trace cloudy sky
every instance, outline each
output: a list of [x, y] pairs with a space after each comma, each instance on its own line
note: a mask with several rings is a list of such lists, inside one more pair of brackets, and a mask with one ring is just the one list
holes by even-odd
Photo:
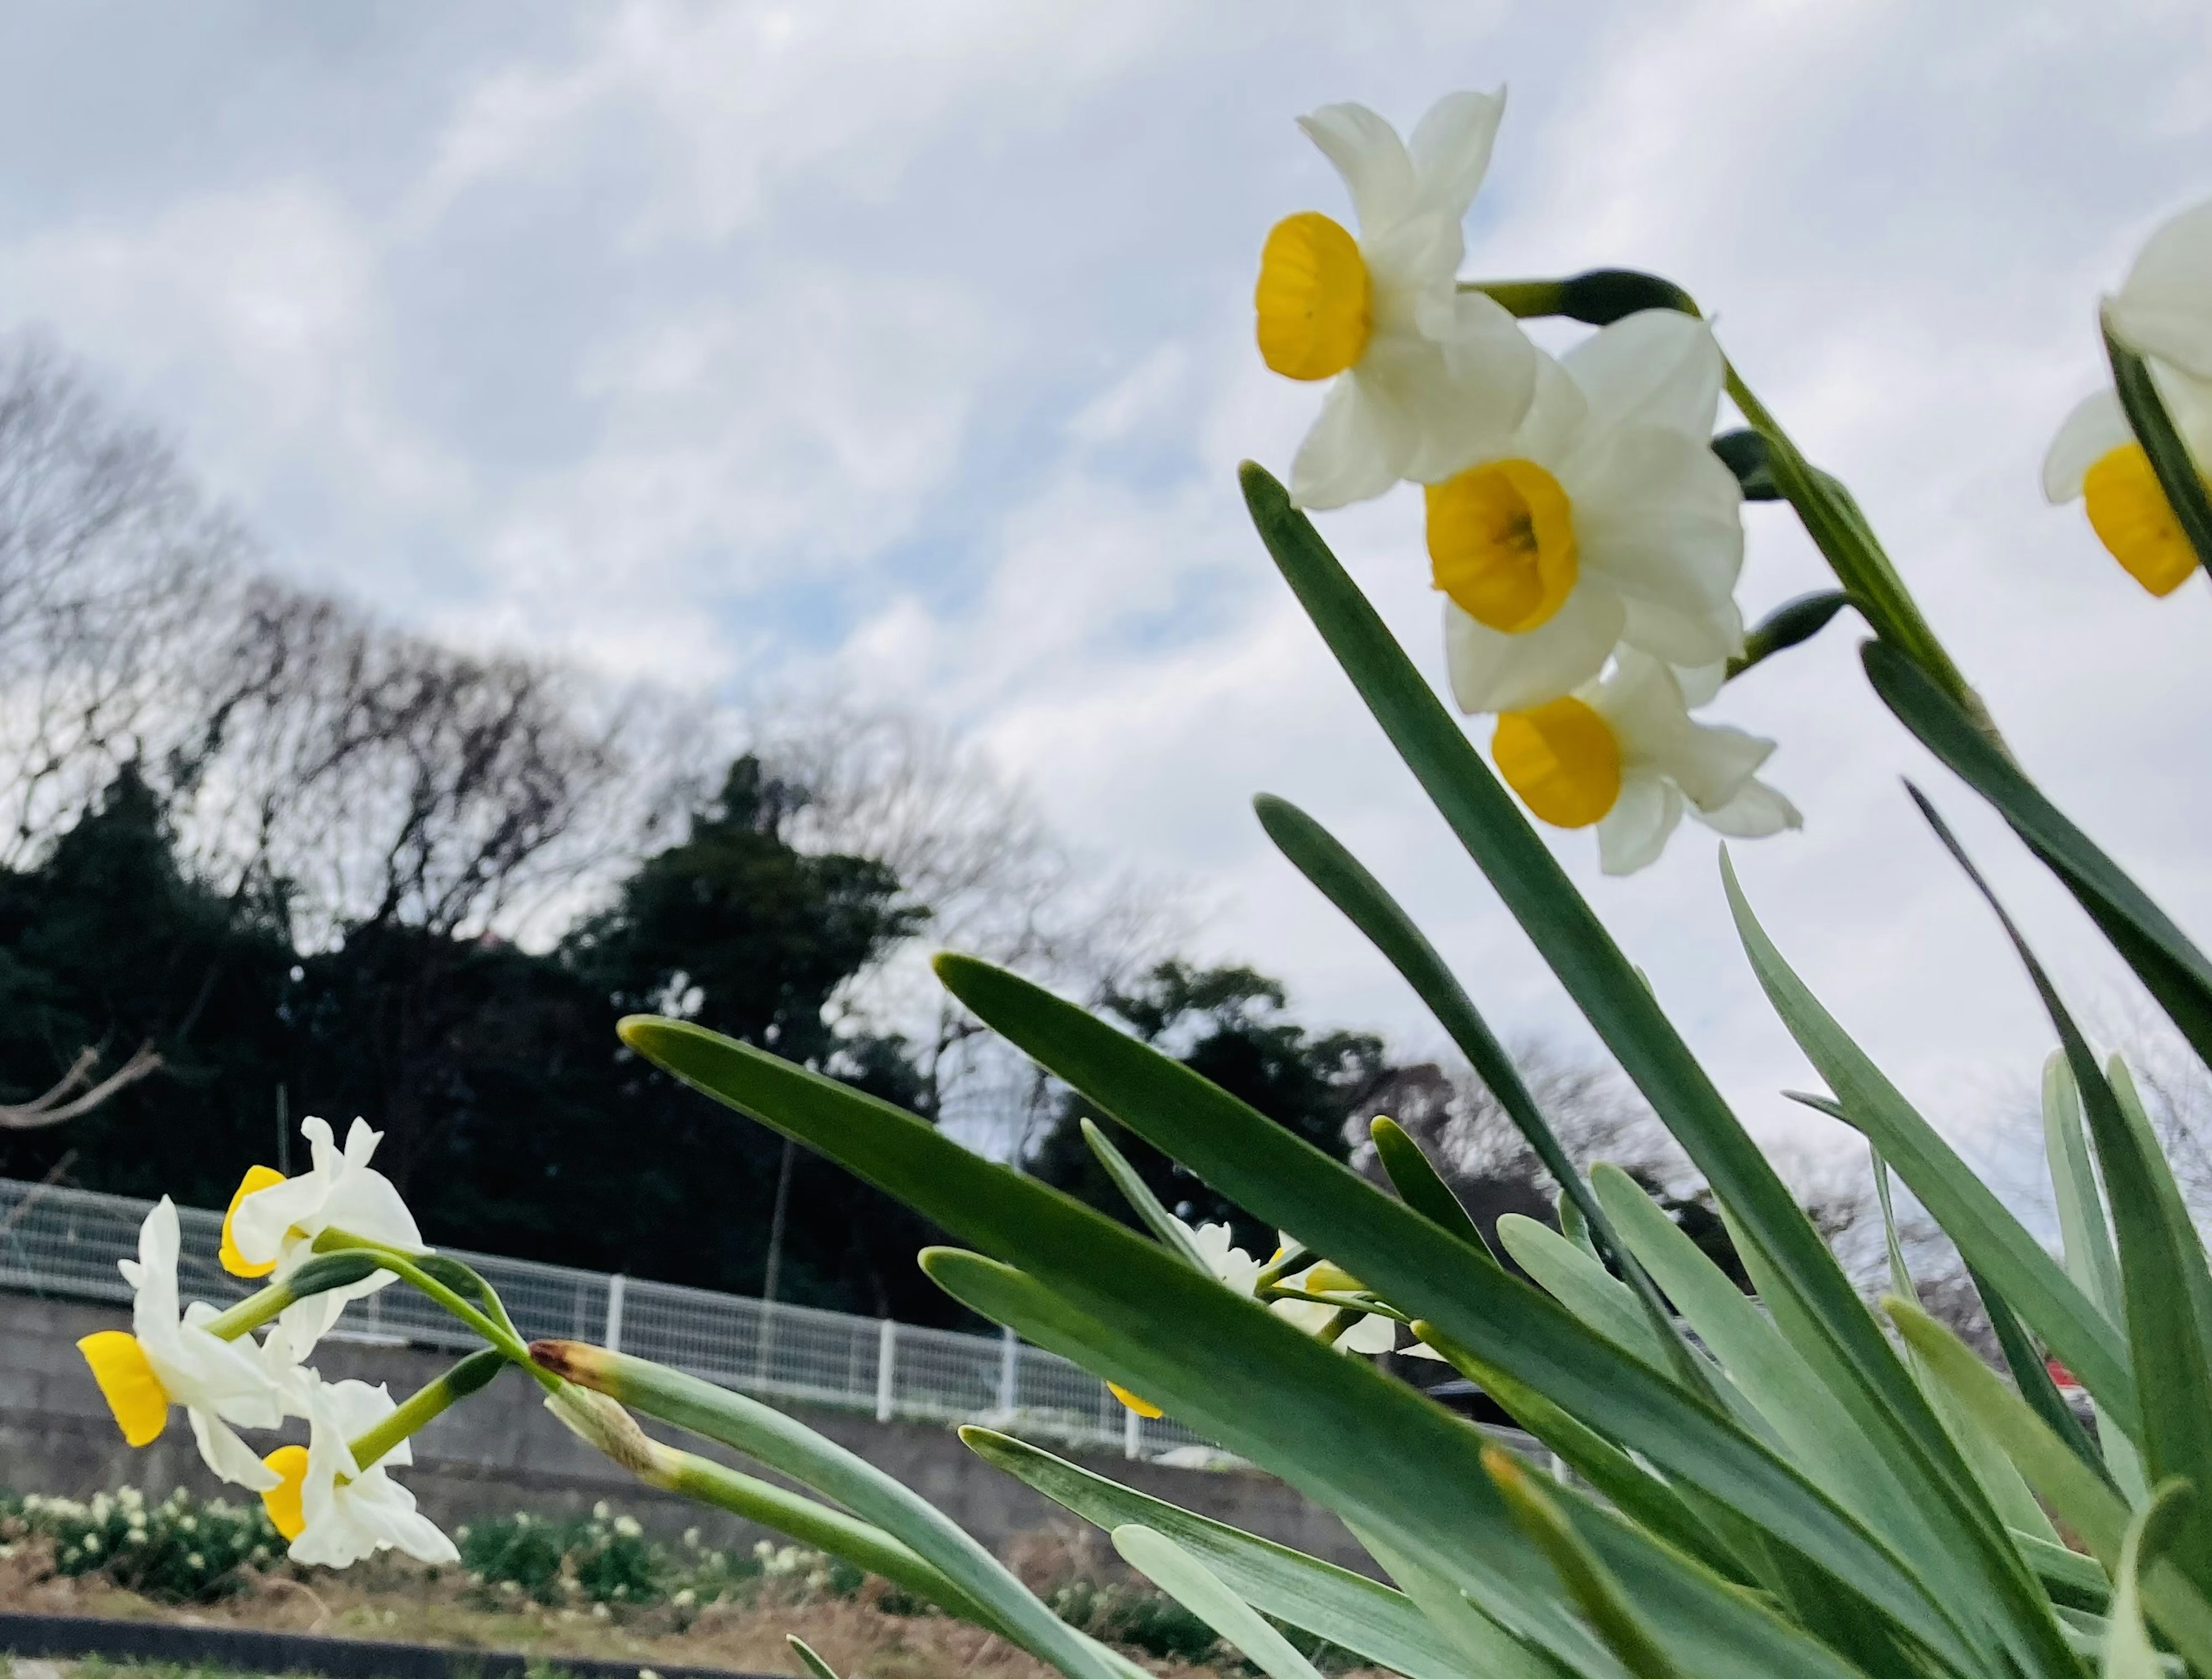
[[[1278, 791], [1330, 823], [1407, 901], [1507, 1032], [1576, 1031], [1549, 976], [1376, 737], [1244, 525], [1232, 469], [1246, 455], [1285, 469], [1316, 398], [1265, 373], [1250, 344], [1249, 287], [1264, 230], [1293, 210], [1346, 213], [1338, 183], [1291, 122], [1319, 102], [1358, 98], [1405, 125], [1447, 89], [1510, 86], [1508, 122], [1469, 224], [1469, 273], [1519, 277], [1632, 264], [1673, 275], [1705, 302], [1741, 369], [1814, 456], [1850, 480], [2026, 763], [2187, 925], [2212, 923], [2212, 855], [2203, 844], [2212, 589], [2151, 602], [2100, 556], [2075, 510], [2042, 507], [2035, 471], [2051, 428], [2099, 375], [2094, 305], [2160, 216], [2212, 191], [2212, 13], [2178, 3], [1267, 3], [638, 4], [578, 6], [70, 5], [0, 14], [0, 325], [42, 324], [119, 399], [172, 429], [192, 465], [260, 531], [274, 565], [452, 636], [551, 649], [727, 697], [827, 686], [919, 706], [964, 728], [1100, 855], [1196, 887], [1206, 947], [1286, 975], [1308, 1013], [1437, 1041], [1393, 977], [1263, 844], [1245, 800]], [[1924, 777], [2108, 1031], [2130, 1018], [2128, 992], [2078, 916], [1865, 691], [1844, 626], [1726, 694], [1721, 713], [1782, 743], [1769, 771], [1806, 812], [1806, 832], [1739, 849], [1745, 884], [1785, 952], [1940, 1122], [1966, 1135], [2025, 1091], [2047, 1043], [2026, 986], [1898, 788], [1900, 771]], [[1727, 926], [1711, 836], [1691, 830], [1644, 875], [1601, 880], [1588, 835], [1562, 836], [1559, 851], [1755, 1126], [1802, 1130], [1774, 1092], [1807, 1075], [1759, 996]], [[1323, 520], [1323, 527], [1433, 677], [1442, 653], [1412, 492]], [[1753, 612], [1823, 580], [1784, 514], [1754, 508], [1743, 595]]]

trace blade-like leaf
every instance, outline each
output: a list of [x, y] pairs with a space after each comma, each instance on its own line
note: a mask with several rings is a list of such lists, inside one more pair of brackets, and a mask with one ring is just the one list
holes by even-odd
[[787, 1642], [812, 1679], [838, 1679], [836, 1673], [806, 1642], [794, 1634], [787, 1634]]
[[[1389, 1483], [1393, 1503], [1414, 1513], [1382, 1522], [1382, 1500], [1337, 1500], [1309, 1485], [1359, 1533], [1388, 1533], [1421, 1564], [1462, 1590], [1510, 1633], [1584, 1674], [1619, 1676], [1620, 1667], [1559, 1600], [1556, 1578], [1528, 1548], [1486, 1476], [1486, 1499], [1474, 1493], [1460, 1473], [1468, 1457], [1480, 1463], [1481, 1435], [1422, 1400], [1413, 1402], [1443, 1426], [1434, 1439], [1409, 1437], [1381, 1396], [1399, 1384], [1334, 1353], [1324, 1362], [1346, 1378], [1346, 1391], [1372, 1396], [1358, 1422], [1334, 1407], [1327, 1414], [1344, 1432], [1300, 1445], [1312, 1452], [1285, 1473], [1297, 1485], [1318, 1464], [1341, 1484], [1364, 1474]], [[1244, 1344], [1231, 1344], [1226, 1359], [1211, 1367], [1191, 1348], [1161, 1350], [1148, 1324], [1126, 1332], [1086, 1318], [1032, 1277], [975, 1255], [939, 1249], [925, 1255], [925, 1269], [957, 1299], [1048, 1349], [1159, 1395], [1170, 1410], [1257, 1462], [1279, 1457], [1306, 1402], [1333, 1381], [1270, 1378]], [[1778, 1671], [1836, 1678], [1853, 1671], [1844, 1660], [1698, 1565], [1570, 1489], [1561, 1488], [1558, 1500], [1587, 1540], [1668, 1637], [1695, 1647], [1703, 1679], [1768, 1679]], [[1441, 1552], [1429, 1539], [1446, 1523], [1476, 1535], [1480, 1554]], [[1249, 1369], [1273, 1394], [1261, 1417], [1234, 1370]], [[1389, 1441], [1373, 1444], [1380, 1423]], [[1270, 1315], [1245, 1308], [1256, 1322]]]
[[1321, 1679], [1318, 1672], [1271, 1625], [1194, 1557], [1166, 1536], [1133, 1523], [1112, 1530], [1112, 1542], [1124, 1560], [1207, 1625], [1273, 1679]]
[[2142, 1615], [2142, 1576], [2183, 1518], [2195, 1493], [2188, 1483], [2171, 1480], [2158, 1486], [2152, 1498], [2130, 1523], [2122, 1548], [2103, 1656], [2100, 1679], [2167, 1679]]
[[1605, 1270], [1599, 1262], [1557, 1231], [1519, 1214], [1502, 1215], [1497, 1227], [1500, 1244], [1530, 1278], [1596, 1332], [1656, 1370], [1665, 1370], [1666, 1353], [1627, 1287]]
[[[2058, 1035], [2088, 1121], [2117, 1227], [2130, 1354], [2142, 1401], [2141, 1439], [2146, 1467], [2157, 1481], [2177, 1477], [2193, 1486], [2212, 1486], [2212, 1276], [2201, 1241], [2145, 1116], [2130, 1099], [2124, 1068], [2114, 1065], [2119, 1079], [2109, 1085], [2042, 965], [2001, 903], [1930, 803], [1908, 782], [1908, 789], [1936, 833], [1998, 918]], [[2198, 1506], [2179, 1517], [2171, 1549], [2177, 1566], [2202, 1589], [2212, 1587], [2212, 1508]]]
[[1165, 1209], [1131, 1165], [1095, 1122], [1085, 1116], [1079, 1120], [1081, 1133], [1088, 1147], [1141, 1220], [1165, 1245], [1203, 1274], [1212, 1275], [1212, 1269], [1194, 1244], [1190, 1230]]
[[1552, 1562], [1586, 1617], [1635, 1679], [1681, 1679], [1681, 1670], [1601, 1561], [1510, 1455], [1492, 1448], [1485, 1453], [1485, 1462], [1522, 1529]]
[[[900, 1541], [991, 1615], [994, 1629], [1075, 1679], [1125, 1679], [1116, 1664], [1059, 1620], [984, 1548], [926, 1500], [857, 1455], [768, 1406], [701, 1379], [629, 1355], [568, 1342], [539, 1343], [532, 1349], [541, 1363], [557, 1364], [561, 1374], [633, 1408], [730, 1446], [821, 1493]], [[1132, 1244], [1149, 1247], [1130, 1234]]]
[[1877, 642], [1863, 648], [1862, 659], [1870, 681], [1887, 705], [1936, 756], [1994, 806], [2033, 851], [2058, 874], [2203, 1061], [2212, 1065], [2212, 964], [2162, 910], [2068, 818], [1908, 660]]
[[1342, 1266], [1405, 1312], [1432, 1320], [1444, 1334], [1612, 1439], [1727, 1505], [1956, 1660], [1966, 1656], [1947, 1609], [1888, 1549], [1768, 1448], [1658, 1372], [1619, 1350], [1545, 1295], [1480, 1260], [1426, 1220], [1174, 1060], [1023, 979], [973, 958], [944, 955], [936, 961], [940, 978], [974, 1014], [1221, 1193]]
[[[1978, 1271], [1968, 1266], [1968, 1275], [2021, 1396], [2085, 1463], [2101, 1476], [2109, 1475], [2103, 1457], [2062, 1396], [2040, 1352], [2004, 1299]], [[2132, 1450], [2115, 1428], [2111, 1437], [2132, 1456]]]
[[1410, 1560], [1380, 1535], [1353, 1525], [1353, 1536], [1399, 1585], [1425, 1617], [1459, 1653], [1462, 1678], [1469, 1672], [1484, 1679], [1556, 1679], [1558, 1667], [1477, 1609], [1467, 1595], [1438, 1574]]
[[1970, 1263], [1987, 1276], [2085, 1384], [2106, 1402], [2121, 1427], [2132, 1433], [2141, 1421], [2124, 1346], [2112, 1326], [2029, 1232], [1893, 1086], [1806, 987], [1759, 924], [1730, 867], [1724, 867], [1724, 884], [1741, 940], [1775, 1012], [1836, 1095], [1838, 1116], [1865, 1135], [1893, 1167]]
[[1490, 1245], [1462, 1203], [1437, 1171], [1416, 1141], [1391, 1117], [1378, 1116], [1370, 1122], [1370, 1132], [1380, 1164], [1402, 1201], [1486, 1258], [1496, 1259]]
[[1991, 1627], [2032, 1674], [2069, 1675], [2075, 1663], [2043, 1599], [1943, 1429], [1769, 1160], [1737, 1120], [1635, 971], [1362, 594], [1279, 484], [1249, 463], [1241, 473], [1254, 523], [1286, 581], [1395, 749], [1607, 1046], [1706, 1178], [1806, 1304], [1808, 1320], [1835, 1341], [1839, 1371], [1868, 1395], [1864, 1414], [1941, 1530], [1937, 1553], [1917, 1560], [1930, 1591], [1959, 1612]]
[[982, 1458], [1104, 1530], [1138, 1522], [1176, 1540], [1253, 1607], [1413, 1679], [1466, 1679], [1456, 1652], [1406, 1596], [1366, 1577], [1135, 1491], [1005, 1434], [971, 1426], [960, 1430], [962, 1439]]

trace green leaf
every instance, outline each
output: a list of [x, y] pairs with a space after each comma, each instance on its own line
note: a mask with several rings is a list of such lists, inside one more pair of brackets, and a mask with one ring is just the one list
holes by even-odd
[[1629, 1244], [1778, 1441], [1811, 1477], [1908, 1554], [1933, 1552], [1937, 1542], [1887, 1463], [1848, 1410], [1759, 1307], [1620, 1168], [1602, 1163], [1592, 1171], [1593, 1187]]
[[2100, 1679], [2166, 1679], [2142, 1616], [2142, 1574], [2185, 1518], [2194, 1493], [2189, 1483], [2171, 1481], [2160, 1484], [2150, 1500], [2130, 1521], [2123, 1545], [2104, 1652]]
[[787, 1642], [813, 1679], [839, 1679], [835, 1671], [806, 1642], [794, 1634], [787, 1634]]
[[1194, 1242], [1190, 1230], [1165, 1209], [1134, 1169], [1096, 1123], [1085, 1116], [1079, 1121], [1084, 1140], [1140, 1219], [1166, 1246], [1203, 1274], [1212, 1276], [1212, 1268]]
[[631, 1408], [731, 1447], [842, 1504], [857, 1517], [895, 1536], [989, 1614], [994, 1629], [1074, 1679], [1125, 1679], [1118, 1667], [1060, 1621], [987, 1550], [928, 1501], [861, 1457], [774, 1408], [698, 1378], [620, 1353], [587, 1347], [578, 1354], [582, 1362], [562, 1373]]
[[1581, 1320], [1614, 1345], [1656, 1370], [1665, 1370], [1667, 1354], [1630, 1290], [1589, 1255], [1562, 1234], [1524, 1215], [1509, 1213], [1499, 1219], [1497, 1228], [1499, 1241], [1522, 1271]]
[[1178, 1062], [1024, 980], [975, 959], [945, 954], [936, 960], [939, 977], [971, 1012], [1120, 1121], [1250, 1212], [1334, 1260], [1407, 1314], [1431, 1320], [1449, 1336], [1670, 1475], [1692, 1483], [1813, 1561], [1934, 1646], [1963, 1654], [1948, 1616], [1912, 1571], [1791, 1466], [1674, 1382], [1620, 1351], [1547, 1296], [1478, 1260], [1431, 1223]]
[[[933, 1274], [979, 1310], [1157, 1402], [1346, 1518], [1395, 1535], [1401, 1548], [1446, 1579], [1480, 1593], [1486, 1613], [1589, 1679], [1619, 1679], [1608, 1657], [1552, 1596], [1546, 1572], [1529, 1555], [1478, 1463], [1479, 1439], [1448, 1413], [1359, 1360], [1323, 1347], [1264, 1308], [1197, 1274], [1164, 1250], [1071, 1198], [980, 1158], [925, 1122], [840, 1083], [689, 1023], [638, 1017], [621, 1023], [624, 1042], [677, 1078], [803, 1141], [986, 1252], [1023, 1262], [1036, 1276], [975, 1271], [961, 1256], [932, 1255]], [[1389, 1201], [1466, 1266], [1480, 1262], [1425, 1220]]]
[[1725, 861], [1724, 884], [1741, 940], [1769, 1001], [1791, 1035], [1837, 1097], [1837, 1116], [1863, 1135], [1897, 1171], [1970, 1264], [1987, 1277], [2130, 1433], [2141, 1427], [2136, 1390], [2124, 1347], [2112, 1325], [2038, 1242], [1876, 1068], [1795, 973], [1762, 928]]
[[2170, 508], [2203, 568], [2212, 568], [2212, 496], [2209, 496], [2203, 472], [2173, 421], [2158, 389], [2148, 362], [2116, 334], [2107, 307], [2101, 320], [2103, 341], [2117, 392], [2132, 432], [2144, 451]]
[[[1992, 891], [1928, 800], [1908, 782], [1908, 789], [1936, 834], [1997, 917], [2056, 1029], [2086, 1112], [2117, 1229], [2130, 1351], [2142, 1402], [2141, 1440], [2152, 1476], [2212, 1487], [2212, 1273], [2191, 1218], [2121, 1065], [2114, 1062], [2115, 1080], [2108, 1084], [2045, 970]], [[2212, 1587], [2212, 1510], [2195, 1506], [2179, 1518], [2172, 1548], [2176, 1564], [2201, 1588]]]
[[[2058, 1390], [2043, 1356], [2003, 1297], [1971, 1265], [1967, 1273], [2021, 1396], [2085, 1463], [2101, 1476], [2108, 1473], [2104, 1459]], [[2111, 1438], [2132, 1457], [2132, 1450], [2115, 1428]]]
[[1912, 1488], [1944, 1526], [1938, 1555], [1921, 1560], [1929, 1590], [1958, 1612], [1992, 1622], [2031, 1673], [2069, 1674], [2075, 1663], [2047, 1607], [1942, 1428], [1771, 1163], [1737, 1120], [1633, 970], [1362, 594], [1278, 483], [1249, 463], [1241, 472], [1254, 523], [1294, 593], [1403, 760], [1607, 1047], [1721, 1198], [1735, 1207], [1743, 1228], [1805, 1302], [1807, 1320], [1834, 1341], [1839, 1368], [1869, 1396], [1864, 1414], [1906, 1464]]
[[1935, 755], [1996, 808], [2027, 846], [2058, 875], [2203, 1059], [2212, 1065], [2212, 964], [2147, 895], [2040, 793], [2004, 753], [1966, 721], [1956, 706], [1896, 651], [1875, 642], [1861, 650], [1869, 679], [1892, 711]]
[[1115, 1548], [1126, 1562], [1207, 1625], [1273, 1679], [1321, 1679], [1317, 1670], [1267, 1621], [1174, 1540], [1147, 1527], [1131, 1523], [1111, 1530]]
[[[1168, 1409], [1331, 1506], [1359, 1534], [1386, 1534], [1420, 1565], [1465, 1592], [1508, 1633], [1583, 1674], [1619, 1679], [1620, 1667], [1559, 1599], [1556, 1577], [1528, 1548], [1480, 1465], [1480, 1435], [1391, 1379], [1289, 1331], [1323, 1363], [1296, 1380], [1265, 1350], [1277, 1337], [1256, 1331], [1201, 1349], [1198, 1325], [1180, 1349], [1159, 1347], [1147, 1322], [1123, 1330], [1087, 1318], [1036, 1279], [975, 1255], [940, 1249], [925, 1254], [925, 1270], [957, 1299], [1040, 1345], [1158, 1396]], [[1770, 1679], [1777, 1671], [1832, 1679], [1854, 1672], [1842, 1658], [1695, 1562], [1566, 1488], [1559, 1498], [1585, 1537], [1670, 1636], [1697, 1650], [1702, 1679]], [[1217, 1290], [1255, 1323], [1279, 1324], [1270, 1314]], [[1437, 1542], [1449, 1528], [1469, 1535], [1468, 1548], [1455, 1550]], [[1320, 1405], [1336, 1389], [1362, 1403]], [[1162, 1306], [1182, 1313], [1190, 1302], [1171, 1299]], [[1472, 1459], [1480, 1489], [1463, 1475]]]
[[972, 1426], [960, 1429], [961, 1438], [978, 1456], [1104, 1530], [1136, 1522], [1174, 1538], [1253, 1607], [1413, 1679], [1466, 1679], [1455, 1651], [1405, 1595], [1364, 1576], [1136, 1491], [1005, 1434]]
[[1596, 1555], [1510, 1456], [1493, 1448], [1485, 1452], [1485, 1462], [1521, 1528], [1553, 1563], [1586, 1617], [1635, 1679], [1683, 1679], [1680, 1669]]
[[1390, 1116], [1378, 1116], [1370, 1122], [1370, 1134], [1381, 1165], [1401, 1199], [1462, 1243], [1494, 1262], [1496, 1256], [1479, 1228], [1415, 1141]]
[[[2057, 1534], [2000, 1447], [1978, 1426], [1972, 1415], [1951, 1403], [1946, 1389], [1933, 1379], [1908, 1347], [1908, 1361], [1992, 1505], [2008, 1529], [2057, 1542]], [[1877, 1149], [1871, 1158], [1893, 1289], [1900, 1298], [1917, 1299], [1918, 1293], [1906, 1263], [1897, 1230], [1887, 1167]]]
[[1412, 1560], [1380, 1534], [1348, 1524], [1352, 1534], [1401, 1586], [1428, 1622], [1439, 1631], [1459, 1654], [1458, 1679], [1470, 1673], [1482, 1679], [1558, 1679], [1559, 1668], [1478, 1609], [1468, 1597], [1437, 1573]]

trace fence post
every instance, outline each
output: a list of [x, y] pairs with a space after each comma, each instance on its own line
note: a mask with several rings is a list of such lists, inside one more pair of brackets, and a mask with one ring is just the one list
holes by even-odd
[[607, 1298], [603, 1344], [608, 1351], [620, 1351], [625, 1296], [625, 1279], [623, 1274], [616, 1273], [609, 1276], [607, 1283]]
[[879, 1319], [876, 1394], [876, 1418], [880, 1422], [889, 1422], [892, 1417], [897, 1323], [894, 1319]]
[[1002, 1329], [1002, 1344], [996, 1408], [1002, 1414], [1010, 1414], [1016, 1409], [1018, 1394], [1019, 1344], [1018, 1336], [1011, 1328]]
[[1124, 1406], [1123, 1451], [1126, 1459], [1135, 1460], [1140, 1457], [1142, 1451], [1142, 1427], [1144, 1419], [1133, 1409]]

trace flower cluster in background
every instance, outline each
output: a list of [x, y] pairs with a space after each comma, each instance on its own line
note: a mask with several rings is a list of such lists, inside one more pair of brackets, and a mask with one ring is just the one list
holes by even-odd
[[112, 1494], [102, 1493], [86, 1501], [33, 1494], [14, 1502], [0, 1500], [0, 1552], [35, 1536], [52, 1542], [54, 1568], [65, 1577], [100, 1573], [120, 1586], [167, 1602], [206, 1602], [230, 1595], [242, 1585], [248, 1570], [264, 1569], [284, 1560], [285, 1542], [258, 1504], [237, 1506], [219, 1499], [198, 1501], [179, 1488], [156, 1502], [127, 1487]]

